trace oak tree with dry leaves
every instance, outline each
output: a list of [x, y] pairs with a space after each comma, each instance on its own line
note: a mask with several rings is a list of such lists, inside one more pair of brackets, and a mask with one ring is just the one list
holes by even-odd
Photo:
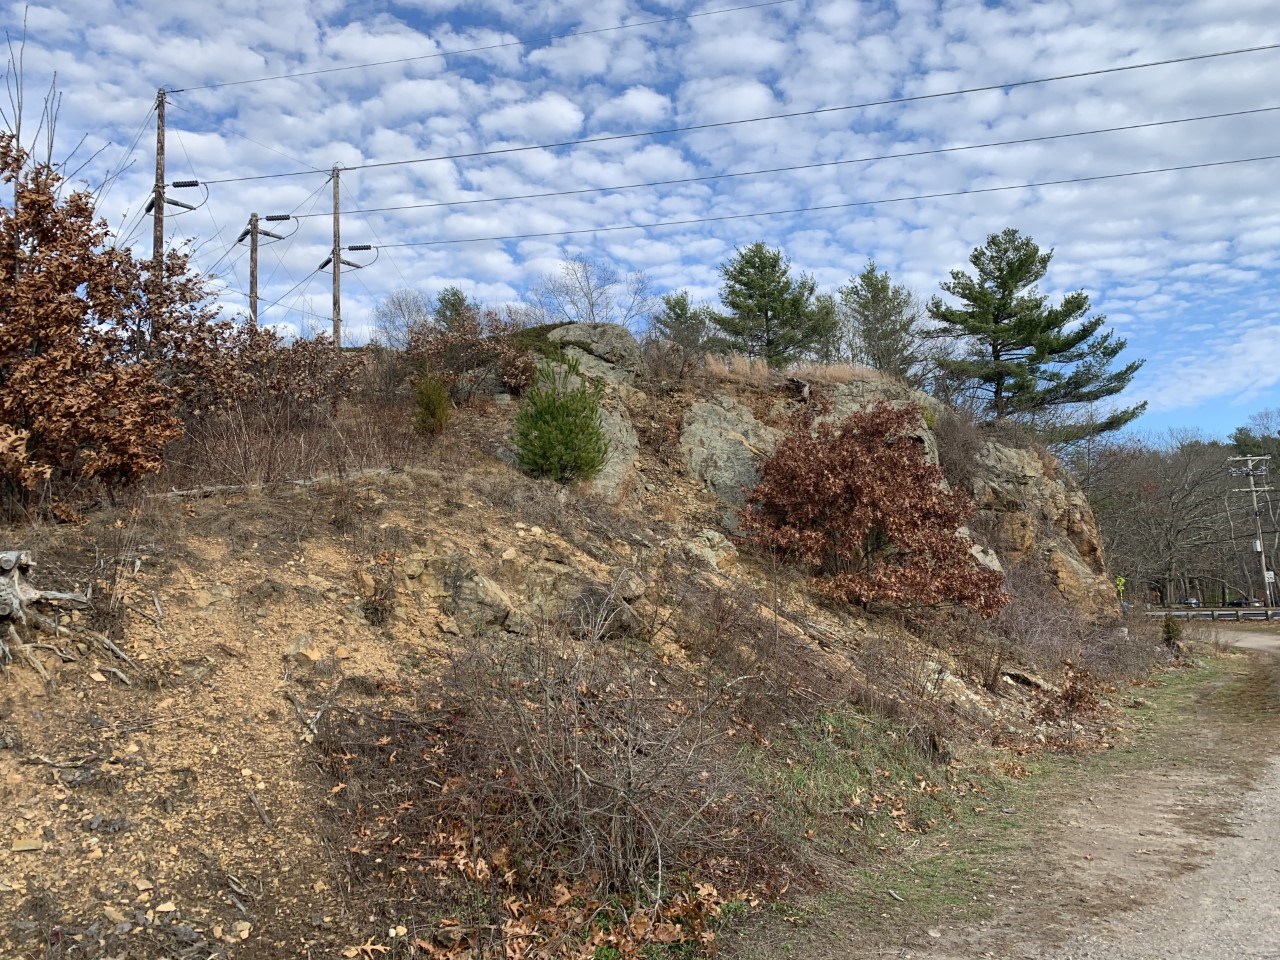
[[[92, 195], [86, 190], [65, 191], [63, 178], [53, 164], [33, 162], [12, 132], [0, 134], [0, 339], [0, 506], [51, 509], [67, 490], [93, 482], [110, 489], [133, 482], [161, 468], [166, 444], [181, 434], [177, 391], [158, 374], [165, 355], [174, 353], [186, 332], [202, 330], [212, 319], [202, 279], [191, 272], [185, 255], [171, 251], [165, 259], [165, 281], [148, 291], [147, 271], [129, 250], [111, 245], [107, 224], [96, 216]], [[160, 334], [152, 344], [143, 334], [153, 316]]]
[[834, 599], [861, 605], [880, 604], [907, 607], [959, 604], [990, 617], [1005, 604], [1001, 575], [979, 568], [966, 541], [956, 534], [974, 508], [966, 492], [946, 488], [939, 468], [929, 461], [916, 437], [922, 425], [917, 411], [882, 403], [869, 406], [836, 423], [823, 418], [820, 404], [802, 407], [774, 455], [762, 463], [760, 482], [750, 493], [740, 521], [759, 545], [814, 567], [820, 591]]

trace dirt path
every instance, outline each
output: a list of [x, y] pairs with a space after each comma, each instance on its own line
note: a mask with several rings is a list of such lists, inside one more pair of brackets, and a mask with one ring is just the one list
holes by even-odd
[[[954, 835], [950, 852], [906, 862], [888, 890], [875, 890], [890, 878], [854, 879], [847, 889], [832, 892], [783, 932], [769, 929], [734, 954], [752, 960], [806, 957], [812, 960], [1105, 960], [1280, 958], [1280, 689], [1280, 673], [1266, 657], [1212, 658], [1203, 669], [1170, 671], [1157, 691], [1135, 691], [1128, 710], [1135, 725], [1132, 740], [1119, 748], [1061, 762], [1057, 770], [998, 803], [1001, 816]], [[1214, 642], [1280, 654], [1280, 632], [1217, 629]]]
[[[1074, 820], [1082, 812], [1078, 804], [1067, 808], [1069, 831], [1047, 860], [1068, 873], [1043, 891], [1043, 908], [1009, 912], [985, 931], [970, 931], [955, 938], [965, 946], [958, 952], [954, 943], [915, 955], [950, 960], [978, 956], [1046, 960], [1227, 960], [1280, 957], [1280, 761], [1272, 759], [1250, 785], [1240, 783], [1241, 767], [1208, 761], [1213, 748], [1223, 756], [1249, 749], [1249, 726], [1242, 725], [1190, 748], [1188, 768], [1151, 771], [1098, 785], [1117, 794], [1088, 822]], [[1217, 642], [1273, 655], [1280, 655], [1280, 633], [1218, 628]], [[1271, 692], [1262, 707], [1273, 714], [1276, 706]], [[1274, 728], [1258, 734], [1274, 740]]]

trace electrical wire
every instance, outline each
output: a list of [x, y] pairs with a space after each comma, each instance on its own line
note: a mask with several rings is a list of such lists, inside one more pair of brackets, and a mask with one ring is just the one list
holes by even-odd
[[[547, 143], [497, 148], [462, 153], [374, 162], [343, 167], [343, 171], [360, 171], [431, 162], [468, 159], [566, 147], [677, 134], [741, 125], [926, 101], [978, 93], [1012, 89], [1067, 80], [1094, 77], [1156, 67], [1279, 49], [1279, 43], [1092, 70], [922, 94], [745, 118], [618, 134], [611, 134]], [[201, 181], [210, 185], [289, 177], [315, 175], [316, 171], [309, 170], [237, 177]]]
[[323, 75], [372, 67], [394, 65], [489, 51], [511, 47], [553, 42], [559, 40], [595, 35], [642, 27], [693, 20], [699, 18], [785, 5], [797, 0], [765, 0], [761, 2], [732, 7], [598, 28], [536, 38], [519, 39], [466, 48], [461, 48], [429, 54], [295, 72], [172, 89], [172, 92], [200, 91], [279, 80]]
[[[282, 245], [279, 250], [275, 250], [276, 262], [262, 286], [269, 285], [279, 270], [284, 269], [286, 277], [290, 277], [289, 271], [284, 264], [284, 259], [290, 248], [293, 241], [300, 231], [300, 223], [299, 230], [295, 231]], [[294, 210], [289, 212], [292, 217], [309, 198], [312, 202], [309, 212], [314, 210], [315, 206], [319, 203], [321, 192], [327, 184], [322, 183], [319, 187], [295, 206]]]
[[[373, 224], [366, 211], [358, 210], [344, 211], [359, 214], [365, 222], [376, 245], [380, 248], [384, 247], [378, 234]], [[394, 258], [388, 252], [388, 257], [400, 278], [404, 288], [408, 288], [412, 286], [407, 279]], [[340, 183], [340, 189], [350, 195], [345, 186]], [[369, 295], [373, 296], [371, 290]]]
[[[343, 213], [366, 214], [549, 198], [665, 186], [672, 186], [728, 179], [799, 171], [829, 167], [917, 157], [1044, 142], [1208, 120], [1235, 117], [1280, 111], [1280, 105], [1244, 110], [1072, 132], [974, 144], [944, 147], [754, 170], [644, 182], [486, 198], [428, 202], [347, 210]], [[313, 214], [310, 216], [326, 216], [330, 214]]]
[[[223, 238], [223, 232], [214, 218], [211, 210], [206, 201], [204, 205], [208, 217], [214, 230], [214, 238], [223, 243], [223, 252], [216, 262], [219, 262], [230, 254], [233, 246]], [[195, 166], [186, 147], [180, 131], [175, 128], [173, 132], [176, 140], [191, 171], [193, 178], [196, 177]], [[239, 279], [235, 271], [235, 262], [231, 261], [228, 265], [234, 279], [239, 283]]]
[[748, 213], [591, 228], [548, 231], [535, 233], [421, 241], [408, 241], [387, 245], [392, 248], [446, 245], [494, 241], [506, 241], [616, 232], [674, 226], [682, 226], [803, 213], [818, 212], [902, 202], [936, 199], [1111, 180], [1166, 173], [1253, 163], [1280, 159], [1280, 154], [1173, 166], [1145, 170], [1071, 178], [897, 197]]
[[100, 195], [95, 196], [95, 205], [100, 206], [104, 203], [118, 177], [123, 173], [126, 166], [131, 160], [150, 121], [156, 110], [156, 104], [153, 102], [142, 121], [130, 147], [115, 167], [113, 172], [109, 172], [103, 181]]
[[[286, 159], [308, 168], [307, 173], [326, 174], [330, 171], [319, 169], [309, 165], [306, 161], [293, 156], [223, 124], [213, 123], [212, 127], [220, 132], [237, 137]], [[175, 106], [180, 110], [194, 117], [201, 117], [198, 112], [171, 99], [167, 101], [170, 106]]]

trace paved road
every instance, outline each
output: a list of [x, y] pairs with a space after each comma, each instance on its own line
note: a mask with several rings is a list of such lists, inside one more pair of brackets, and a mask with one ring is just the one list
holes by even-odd
[[[1237, 835], [1220, 838], [1210, 860], [1201, 868], [1170, 881], [1166, 895], [1159, 903], [1117, 916], [1071, 939], [1064, 947], [1043, 955], [1054, 960], [1254, 960], [1280, 958], [1280, 762], [1273, 762], [1254, 790], [1246, 795], [1234, 823]], [[1222, 639], [1239, 647], [1280, 655], [1280, 634], [1219, 628]]]
[[1264, 632], [1230, 628], [1218, 625], [1217, 629], [1225, 641], [1239, 648], [1260, 651], [1280, 655], [1280, 633]]

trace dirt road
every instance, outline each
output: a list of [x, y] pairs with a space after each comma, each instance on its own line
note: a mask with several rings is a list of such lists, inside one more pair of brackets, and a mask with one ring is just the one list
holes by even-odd
[[[1280, 760], [1273, 760], [1237, 802], [1190, 773], [1174, 773], [1163, 783], [1134, 784], [1112, 802], [1133, 804], [1126, 810], [1114, 804], [1095, 812], [1101, 818], [1074, 830], [1077, 851], [1091, 850], [1088, 867], [1100, 856], [1106, 862], [1101, 871], [1121, 880], [1132, 877], [1132, 891], [1114, 888], [1112, 907], [1079, 918], [1080, 924], [1060, 945], [1049, 947], [1029, 943], [1039, 931], [1024, 930], [1029, 936], [1020, 947], [1012, 935], [1018, 924], [1008, 924], [998, 950], [974, 949], [982, 940], [969, 939], [970, 955], [1051, 960], [1240, 960], [1244, 958], [1280, 958]], [[1280, 656], [1280, 633], [1217, 627], [1218, 642]], [[1126, 895], [1144, 905], [1125, 911]], [[1240, 748], [1240, 741], [1218, 744], [1221, 749]], [[1164, 861], [1164, 869], [1151, 869], [1156, 861]], [[1090, 832], [1104, 843], [1090, 843]]]

